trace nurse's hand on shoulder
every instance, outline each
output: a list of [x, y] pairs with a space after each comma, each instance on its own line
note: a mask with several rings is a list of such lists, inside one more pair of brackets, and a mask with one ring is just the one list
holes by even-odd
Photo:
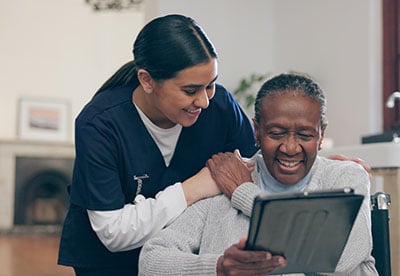
[[220, 256], [217, 263], [217, 275], [219, 276], [238, 275], [236, 276], [243, 275], [249, 276], [256, 275], [265, 275], [279, 268], [284, 267], [287, 263], [286, 259], [281, 256], [272, 256], [270, 252], [264, 251], [254, 251], [244, 250], [246, 242], [246, 238], [242, 238], [238, 244], [235, 244], [225, 250], [224, 255]]
[[252, 182], [251, 173], [254, 168], [254, 163], [246, 162], [241, 156], [239, 150], [235, 150], [234, 154], [230, 152], [223, 153], [219, 153], [212, 156], [207, 162], [207, 166], [210, 170], [212, 178], [214, 179], [219, 188], [227, 197], [231, 198], [234, 191], [238, 186], [246, 182]]
[[182, 183], [182, 187], [188, 206], [199, 200], [220, 194], [221, 192], [219, 188], [211, 176], [209, 169], [205, 167], [198, 172], [198, 173], [186, 180]]

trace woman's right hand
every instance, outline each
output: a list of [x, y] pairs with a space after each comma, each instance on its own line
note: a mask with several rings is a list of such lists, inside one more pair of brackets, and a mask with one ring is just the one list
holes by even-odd
[[279, 268], [286, 266], [287, 260], [282, 256], [272, 256], [271, 252], [263, 251], [253, 251], [245, 250], [245, 246], [247, 238], [245, 237], [240, 240], [238, 244], [235, 244], [225, 250], [224, 254], [220, 256], [217, 262], [217, 276], [241, 275], [248, 276], [265, 275]]
[[254, 164], [245, 161], [241, 156], [239, 150], [235, 150], [234, 154], [229, 152], [223, 153], [219, 153], [212, 156], [207, 162], [207, 166], [210, 170], [212, 178], [213, 178], [219, 187], [219, 188], [227, 197], [231, 198], [233, 193], [237, 187], [246, 182], [252, 182], [251, 173], [254, 168]]
[[182, 183], [182, 187], [188, 206], [201, 199], [206, 198], [220, 194], [221, 192], [220, 190], [211, 176], [209, 169], [205, 167], [198, 172], [198, 173], [186, 180]]

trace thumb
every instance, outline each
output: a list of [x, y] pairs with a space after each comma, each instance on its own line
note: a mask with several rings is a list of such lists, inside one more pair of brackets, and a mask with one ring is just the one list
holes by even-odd
[[247, 241], [247, 236], [243, 236], [240, 240], [239, 242], [239, 246], [237, 246], [241, 249], [245, 249]]

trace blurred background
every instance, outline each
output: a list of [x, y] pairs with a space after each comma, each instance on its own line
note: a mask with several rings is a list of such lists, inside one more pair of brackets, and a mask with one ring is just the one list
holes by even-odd
[[[327, 147], [357, 145], [361, 143], [362, 136], [386, 132], [397, 118], [398, 101], [391, 110], [385, 104], [387, 97], [398, 88], [398, 64], [397, 55], [399, 0], [254, 0], [250, 1], [230, 0], [57, 0], [0, 0], [0, 98], [0, 276], [39, 275], [74, 275], [70, 269], [56, 265], [58, 238], [68, 201], [65, 187], [70, 183], [74, 156], [73, 141], [74, 134], [73, 127], [76, 116], [100, 85], [124, 63], [132, 59], [132, 44], [140, 28], [154, 17], [171, 13], [182, 13], [192, 17], [204, 28], [219, 53], [219, 82], [235, 92], [243, 80], [248, 80], [254, 75], [265, 77], [286, 71], [302, 72], [310, 75], [321, 85], [328, 99], [328, 112]], [[260, 83], [256, 81], [246, 93], [255, 94]], [[237, 95], [250, 118], [253, 112]]]

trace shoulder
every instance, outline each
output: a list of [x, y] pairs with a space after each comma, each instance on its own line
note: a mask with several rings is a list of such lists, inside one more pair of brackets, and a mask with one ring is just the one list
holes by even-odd
[[334, 173], [343, 172], [356, 173], [360, 173], [362, 174], [366, 173], [366, 172], [361, 165], [355, 162], [351, 161], [345, 161], [335, 160], [324, 157], [318, 156], [316, 160], [318, 168], [318, 169], [322, 170], [326, 173], [330, 173], [328, 172]]
[[77, 117], [77, 121], [82, 120], [91, 120], [98, 115], [107, 112], [112, 112], [113, 109], [127, 104], [132, 105], [132, 95], [133, 91], [131, 87], [127, 86], [121, 86], [104, 91], [97, 95], [92, 98], [84, 107]]
[[355, 162], [351, 161], [344, 161], [334, 160], [323, 157], [317, 157], [315, 165], [316, 165], [314, 172], [313, 178], [314, 182], [318, 182], [319, 188], [326, 189], [333, 189], [337, 188], [350, 187], [362, 193], [366, 192], [369, 188], [370, 182], [368, 174], [361, 165]]

